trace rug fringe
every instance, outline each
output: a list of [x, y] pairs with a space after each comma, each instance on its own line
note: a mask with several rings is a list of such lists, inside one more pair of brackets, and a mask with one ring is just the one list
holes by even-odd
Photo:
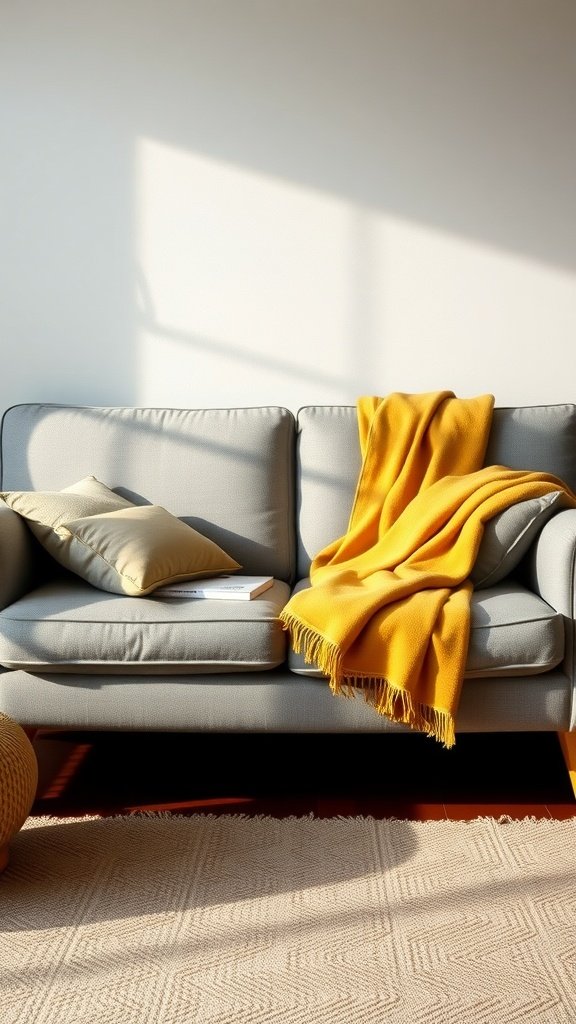
[[102, 816], [92, 815], [73, 817], [47, 815], [29, 816], [12, 842], [18, 842], [20, 836], [36, 828], [64, 825], [93, 824], [104, 826], [109, 823], [129, 826], [136, 818], [144, 821], [180, 824], [187, 822], [196, 825], [219, 822], [223, 825], [238, 823], [246, 824], [256, 821], [264, 824], [273, 822], [281, 828], [293, 823], [306, 821], [323, 829], [336, 821], [342, 824], [366, 823], [379, 828], [398, 824], [418, 830], [437, 829], [452, 831], [459, 827], [485, 823], [495, 827], [506, 826], [533, 826], [544, 831], [562, 828], [576, 832], [576, 817], [565, 819], [554, 819], [529, 815], [518, 817], [508, 814], [493, 816], [480, 814], [472, 818], [419, 819], [403, 818], [391, 815], [382, 818], [368, 814], [323, 816], [313, 812], [276, 817], [272, 814], [233, 814], [228, 812], [221, 814], [195, 812], [188, 814], [177, 812], [157, 812], [145, 811]]

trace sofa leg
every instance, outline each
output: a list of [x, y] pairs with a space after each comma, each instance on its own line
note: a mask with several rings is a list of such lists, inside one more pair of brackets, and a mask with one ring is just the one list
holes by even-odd
[[576, 796], [576, 732], [558, 732], [558, 736], [561, 748], [569, 775], [574, 795]]

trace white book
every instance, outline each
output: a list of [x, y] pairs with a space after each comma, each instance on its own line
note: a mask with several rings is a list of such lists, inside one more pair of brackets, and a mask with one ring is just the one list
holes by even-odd
[[273, 576], [242, 576], [230, 574], [217, 577], [201, 578], [170, 584], [157, 588], [154, 592], [154, 596], [166, 597], [200, 599], [251, 600], [272, 586], [274, 581]]

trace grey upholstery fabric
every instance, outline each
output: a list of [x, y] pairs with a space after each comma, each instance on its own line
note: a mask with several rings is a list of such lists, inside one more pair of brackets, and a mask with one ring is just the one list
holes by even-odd
[[300, 580], [308, 575], [311, 561], [315, 554], [332, 541], [343, 535], [347, 528], [361, 465], [356, 410], [353, 406], [308, 406], [299, 410], [297, 418], [297, 573]]
[[576, 491], [576, 404], [562, 404], [501, 408], [494, 408], [490, 437], [485, 456], [485, 465], [502, 464], [514, 469], [542, 471], [554, 474], [567, 483], [572, 489]]
[[[466, 677], [529, 675], [547, 672], [561, 663], [564, 653], [564, 626], [562, 616], [541, 599], [519, 584], [509, 582], [472, 594], [470, 639], [466, 668]], [[322, 678], [322, 674], [316, 667], [305, 662], [303, 655], [297, 654], [289, 647], [288, 662], [291, 670], [298, 674]], [[296, 585], [294, 593], [310, 584], [306, 578]]]
[[286, 657], [286, 637], [278, 621], [278, 615], [289, 594], [288, 584], [278, 581], [260, 597], [249, 601], [185, 600], [154, 597], [130, 598], [100, 591], [81, 580], [68, 579], [44, 584], [0, 612], [0, 664], [6, 667], [39, 671], [140, 673], [144, 670], [152, 674], [262, 670], [277, 667]]
[[[91, 729], [256, 732], [344, 733], [348, 732], [383, 733], [411, 731], [380, 716], [359, 696], [352, 699], [333, 697], [325, 680], [298, 676], [279, 668], [270, 672], [197, 676], [114, 676], [10, 672], [0, 673], [0, 708], [25, 725], [61, 728]], [[457, 732], [552, 731], [568, 729], [570, 696], [568, 680], [557, 670], [539, 676], [465, 680], [457, 718]]]
[[564, 655], [565, 633], [562, 616], [544, 601], [521, 585], [508, 581], [472, 594], [471, 605], [471, 631], [466, 670], [466, 677], [529, 675], [547, 672], [561, 663]]
[[293, 483], [295, 419], [289, 410], [274, 407], [186, 410], [171, 409], [107, 408], [27, 404], [12, 407], [3, 416], [1, 443], [2, 469], [1, 490], [58, 490], [91, 474], [136, 504], [159, 504], [215, 542], [242, 565], [244, 573], [271, 575], [289, 581], [294, 575]]
[[576, 729], [576, 510], [570, 509], [561, 512], [545, 525], [532, 549], [527, 570], [527, 580], [532, 589], [565, 617], [566, 627], [565, 652], [563, 667], [571, 682], [570, 730]]

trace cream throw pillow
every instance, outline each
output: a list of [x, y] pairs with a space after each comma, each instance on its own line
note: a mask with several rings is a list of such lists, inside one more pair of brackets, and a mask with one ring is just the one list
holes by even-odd
[[56, 561], [100, 589], [115, 593], [141, 596], [166, 583], [233, 571], [242, 567], [218, 546], [160, 506], [137, 506], [117, 494], [92, 475], [60, 491], [13, 491], [0, 493], [6, 504], [26, 519], [31, 530], [42, 545]]
[[216, 575], [238, 569], [240, 565], [213, 542], [160, 506], [139, 506], [90, 516], [66, 523], [60, 529], [70, 537], [68, 552], [70, 567], [79, 575], [98, 588], [114, 593], [138, 596], [148, 594], [160, 586], [201, 576]]
[[7, 505], [26, 519], [30, 529], [45, 549], [57, 560], [68, 568], [66, 551], [70, 543], [69, 535], [61, 532], [62, 523], [104, 512], [133, 507], [133, 503], [117, 494], [104, 484], [91, 475], [59, 491], [12, 491], [0, 493], [0, 497]]

